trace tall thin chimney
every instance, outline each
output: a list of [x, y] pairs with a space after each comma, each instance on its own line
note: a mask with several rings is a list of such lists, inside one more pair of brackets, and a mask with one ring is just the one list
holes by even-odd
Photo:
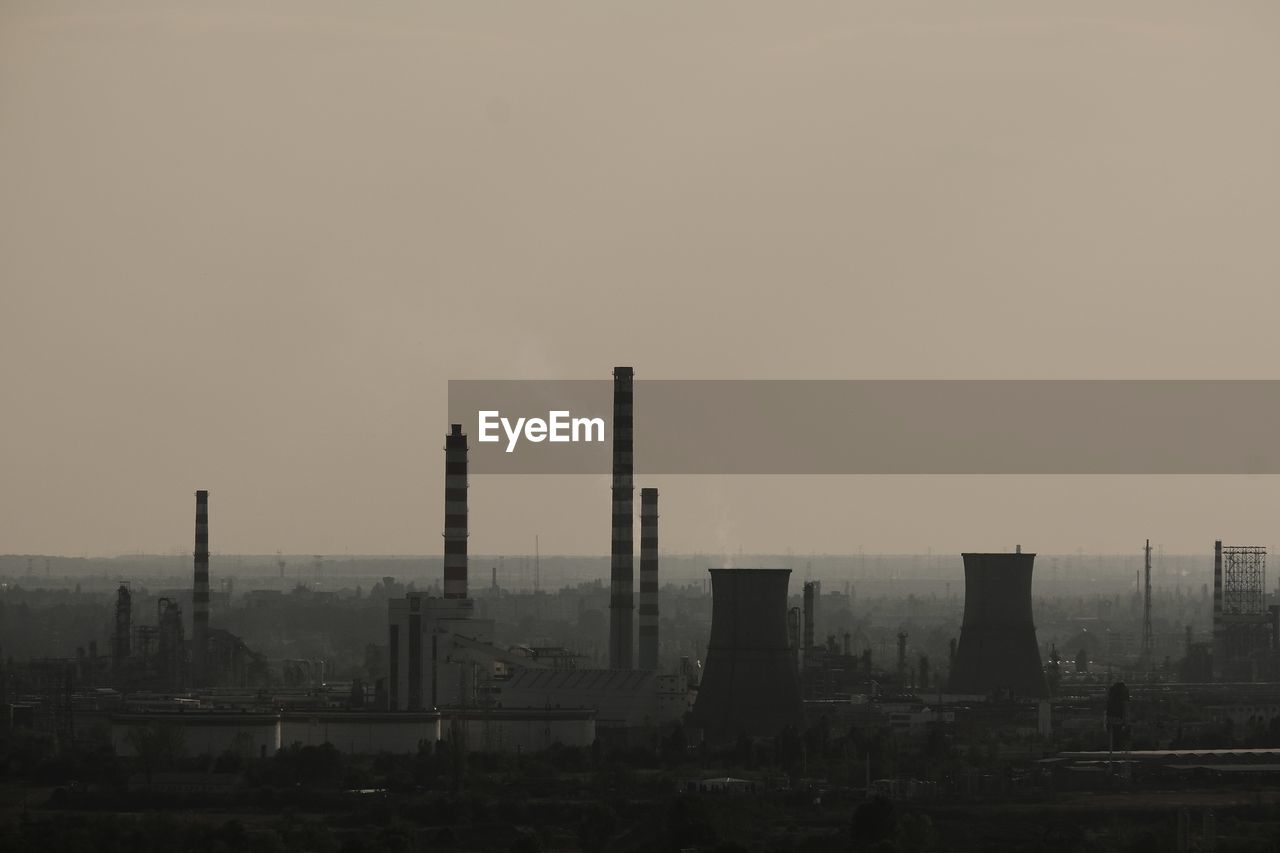
[[638, 669], [643, 670], [656, 670], [658, 666], [658, 622], [659, 618], [658, 585], [659, 558], [658, 551], [658, 490], [654, 488], [641, 488], [640, 583]]
[[802, 587], [803, 593], [803, 649], [806, 657], [814, 646], [815, 640], [815, 586], [813, 582], [805, 582]]
[[132, 610], [131, 595], [128, 585], [122, 582], [117, 590], [116, 616], [114, 638], [112, 651], [113, 663], [117, 676], [117, 680], [131, 654], [131, 618]]
[[1226, 627], [1223, 621], [1223, 553], [1221, 540], [1216, 540], [1214, 548], [1214, 573], [1212, 627], [1212, 669], [1215, 679], [1221, 672], [1226, 658]]
[[468, 514], [467, 491], [468, 442], [460, 424], [451, 424], [451, 432], [446, 436], [445, 487], [444, 576], [444, 597], [448, 599], [467, 599], [467, 560]]
[[[898, 657], [897, 664], [899, 688], [905, 687], [906, 677], [906, 653], [908, 634], [904, 631], [900, 631], [897, 636], [897, 649]], [[1021, 554], [1020, 549], [1014, 553]]]
[[614, 375], [611, 573], [609, 666], [615, 669], [632, 669], [633, 663], [634, 629], [633, 625], [634, 605], [633, 428], [633, 368], [615, 366]]
[[206, 686], [208, 675], [206, 669], [209, 615], [209, 559], [208, 490], [197, 490], [196, 498], [193, 605], [193, 627], [191, 665], [191, 676], [192, 686]]

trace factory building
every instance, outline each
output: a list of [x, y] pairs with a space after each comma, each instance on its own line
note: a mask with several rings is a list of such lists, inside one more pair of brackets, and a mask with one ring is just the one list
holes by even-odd
[[520, 669], [501, 685], [498, 700], [501, 708], [595, 709], [597, 725], [602, 729], [633, 728], [660, 726], [680, 720], [690, 708], [687, 680], [683, 674], [661, 674], [644, 670], [582, 669], [574, 670]]
[[173, 748], [182, 754], [192, 756], [206, 754], [216, 756], [228, 751], [240, 752], [244, 757], [271, 757], [281, 746], [279, 714], [193, 711], [189, 713], [151, 713], [114, 715], [109, 718], [110, 739], [118, 756], [136, 757], [142, 738], [171, 733]]
[[328, 743], [341, 752], [354, 755], [415, 754], [423, 743], [432, 744], [450, 737], [460, 738], [468, 750], [509, 753], [538, 751], [557, 744], [579, 747], [589, 746], [596, 738], [594, 710], [567, 709], [486, 709], [442, 712], [396, 713], [313, 710], [263, 713], [196, 710], [181, 713], [167, 712], [117, 714], [105, 716], [108, 735], [119, 756], [134, 757], [145, 737], [165, 737], [171, 749], [182, 756], [217, 755], [232, 751], [248, 758], [265, 758], [291, 745], [316, 746]]
[[595, 709], [571, 709], [523, 708], [519, 709], [485, 708], [460, 710], [454, 709], [442, 712], [440, 724], [442, 738], [460, 741], [471, 751], [506, 753], [527, 753], [545, 750], [556, 744], [567, 747], [589, 747], [597, 737]]
[[388, 709], [393, 710], [416, 711], [475, 703], [478, 687], [487, 681], [493, 666], [481, 646], [492, 644], [494, 620], [473, 618], [474, 602], [470, 599], [435, 598], [422, 593], [410, 593], [406, 597], [388, 601]]
[[475, 706], [482, 688], [493, 678], [494, 661], [503, 651], [492, 647], [494, 620], [475, 618], [475, 602], [467, 596], [468, 482], [468, 442], [460, 424], [452, 424], [445, 443], [444, 598], [439, 598], [416, 592], [388, 601], [388, 660], [387, 709], [394, 711], [426, 711], [443, 707]]
[[440, 715], [433, 712], [408, 713], [332, 711], [284, 712], [279, 719], [281, 745], [288, 746], [296, 743], [305, 746], [317, 746], [328, 743], [340, 752], [356, 755], [417, 752], [420, 742], [433, 744], [440, 739]]
[[140, 624], [134, 618], [134, 597], [128, 583], [121, 583], [117, 590], [111, 648], [111, 683], [120, 690], [146, 689], [157, 690], [209, 689], [218, 686], [247, 687], [265, 685], [270, 678], [265, 658], [248, 647], [241, 638], [227, 631], [210, 627], [209, 552], [209, 492], [200, 489], [196, 493], [193, 584], [191, 589], [192, 631], [190, 638], [186, 635], [182, 608], [176, 597], [185, 591], [178, 591], [157, 598], [155, 624]]

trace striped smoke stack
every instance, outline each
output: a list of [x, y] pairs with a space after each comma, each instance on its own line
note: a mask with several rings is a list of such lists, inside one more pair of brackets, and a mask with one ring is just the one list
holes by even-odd
[[451, 424], [451, 432], [446, 436], [445, 487], [444, 573], [444, 598], [449, 599], [467, 599], [467, 550], [468, 528], [467, 480], [468, 450], [467, 439], [460, 424]]
[[207, 678], [206, 667], [206, 657], [209, 619], [209, 539], [208, 516], [208, 490], [197, 490], [196, 496], [193, 607], [193, 625], [191, 671], [193, 686], [204, 686]]
[[612, 517], [610, 622], [609, 666], [615, 669], [631, 669], [633, 665], [632, 653], [634, 638], [633, 615], [634, 609], [633, 472], [633, 369], [629, 367], [615, 367], [614, 374]]
[[642, 670], [656, 670], [658, 654], [658, 620], [659, 616], [658, 595], [658, 490], [654, 488], [642, 488], [641, 496], [640, 582], [638, 668]]

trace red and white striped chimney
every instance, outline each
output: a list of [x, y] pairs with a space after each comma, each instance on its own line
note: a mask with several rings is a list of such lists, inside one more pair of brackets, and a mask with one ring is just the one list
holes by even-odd
[[444, 559], [444, 598], [467, 599], [467, 560], [468, 514], [467, 491], [468, 443], [460, 424], [453, 424], [446, 438]]

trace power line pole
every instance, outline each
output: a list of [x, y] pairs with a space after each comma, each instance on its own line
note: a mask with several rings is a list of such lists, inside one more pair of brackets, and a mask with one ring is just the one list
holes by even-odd
[[1144, 548], [1145, 562], [1145, 583], [1142, 652], [1144, 663], [1150, 668], [1153, 652], [1153, 642], [1151, 618], [1151, 597], [1152, 593], [1151, 580], [1151, 571], [1152, 567], [1151, 556], [1152, 551], [1149, 538]]

